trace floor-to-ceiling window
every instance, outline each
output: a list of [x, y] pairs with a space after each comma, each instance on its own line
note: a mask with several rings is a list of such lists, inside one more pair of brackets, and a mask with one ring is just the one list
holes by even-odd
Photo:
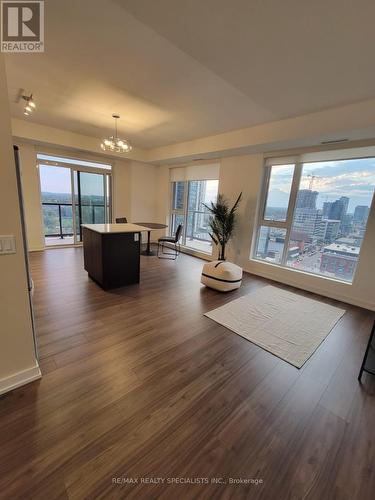
[[81, 225], [87, 223], [103, 223], [111, 221], [111, 166], [107, 164], [102, 164], [81, 160], [38, 154], [38, 161], [39, 167], [45, 242], [46, 246], [73, 244], [79, 243], [82, 239]]
[[70, 244], [74, 243], [74, 233], [72, 203], [72, 196], [71, 173], [70, 168], [40, 164], [39, 168], [41, 192], [43, 221], [44, 229], [45, 245]]
[[205, 206], [216, 201], [219, 181], [216, 179], [202, 180], [176, 181], [171, 183], [171, 189], [172, 193], [171, 200], [171, 233], [175, 232], [179, 224], [183, 225], [182, 245], [198, 251], [211, 254], [212, 252], [212, 242], [210, 237], [208, 224], [210, 215]]
[[357, 264], [359, 260], [362, 243], [366, 233], [366, 227], [375, 188], [375, 157], [361, 157], [361, 151], [352, 151], [346, 152], [309, 153], [299, 157], [286, 159], [268, 159], [266, 163], [262, 194], [260, 202], [258, 223], [253, 246], [252, 258], [296, 270], [348, 282], [353, 281]]

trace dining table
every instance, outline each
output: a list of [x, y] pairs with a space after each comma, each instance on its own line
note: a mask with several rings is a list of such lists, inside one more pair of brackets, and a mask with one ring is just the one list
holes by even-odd
[[148, 256], [152, 256], [156, 255], [156, 252], [152, 251], [151, 248], [151, 231], [154, 231], [164, 229], [168, 227], [168, 225], [162, 223], [146, 222], [138, 222], [134, 224], [136, 224], [139, 226], [143, 226], [145, 227], [145, 231], [147, 231], [147, 242], [146, 249], [142, 251], [141, 250], [141, 255]]

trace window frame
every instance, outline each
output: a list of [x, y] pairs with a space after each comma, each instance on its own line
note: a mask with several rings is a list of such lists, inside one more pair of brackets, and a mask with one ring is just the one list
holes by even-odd
[[[169, 198], [170, 202], [170, 214], [169, 218], [170, 224], [170, 236], [172, 236], [174, 231], [174, 224], [173, 217], [179, 215], [183, 217], [183, 229], [181, 237], [182, 242], [182, 246], [185, 246], [185, 238], [187, 215], [187, 206], [188, 192], [187, 194], [188, 188], [188, 181], [184, 180], [182, 181], [170, 181], [170, 194]], [[178, 183], [178, 182], [182, 182], [184, 185], [183, 201], [183, 205], [182, 209], [178, 209], [174, 208], [174, 185]]]
[[[250, 258], [259, 262], [266, 263], [268, 262], [256, 256], [260, 234], [261, 226], [284, 229], [286, 230], [285, 241], [280, 263], [271, 263], [276, 266], [289, 268], [286, 264], [289, 246], [290, 235], [292, 226], [295, 206], [301, 178], [303, 165], [301, 161], [296, 160], [292, 162], [278, 163], [274, 165], [264, 166], [264, 169], [260, 188], [261, 192], [258, 207], [256, 219], [255, 230]], [[265, 218], [266, 206], [272, 169], [271, 168], [285, 165], [294, 165], [294, 169], [293, 174], [286, 216], [285, 221], [277, 221]]]
[[[296, 269], [287, 265], [287, 261], [290, 242], [290, 238], [298, 193], [300, 186], [303, 170], [304, 163], [317, 163], [327, 161], [335, 161], [335, 159], [331, 158], [324, 159], [324, 150], [316, 153], [319, 158], [315, 159], [304, 159], [303, 155], [292, 157], [272, 157], [264, 159], [263, 173], [261, 177], [260, 192], [256, 214], [250, 253], [250, 260], [263, 264], [275, 266], [289, 271], [306, 274], [313, 277], [327, 280], [336, 281], [348, 285], [352, 285], [354, 281], [360, 258], [362, 247], [362, 244], [360, 248], [357, 261], [355, 263], [351, 280], [345, 280], [336, 276], [332, 277], [302, 269]], [[294, 169], [291, 187], [286, 219], [285, 221], [275, 221], [264, 218], [265, 213], [272, 167], [282, 166], [285, 165], [294, 165]], [[262, 226], [286, 229], [285, 241], [282, 256], [279, 263], [273, 262], [269, 262], [256, 256], [260, 235], [260, 231]], [[375, 158], [375, 154], [363, 155], [362, 154], [345, 156], [345, 152], [336, 159], [336, 161], [356, 160]], [[370, 214], [372, 205], [375, 203], [375, 188], [370, 206]]]

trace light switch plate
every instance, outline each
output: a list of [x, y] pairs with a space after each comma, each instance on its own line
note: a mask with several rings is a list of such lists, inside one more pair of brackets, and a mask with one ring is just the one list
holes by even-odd
[[0, 255], [7, 254], [11, 254], [16, 253], [16, 248], [15, 239], [14, 235], [0, 235]]

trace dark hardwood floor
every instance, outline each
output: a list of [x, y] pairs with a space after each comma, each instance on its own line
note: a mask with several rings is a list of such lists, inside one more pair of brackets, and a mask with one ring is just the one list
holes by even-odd
[[[202, 261], [182, 254], [176, 262], [142, 256], [140, 284], [105, 292], [89, 279], [83, 269], [81, 249], [65, 248], [31, 254], [32, 275], [35, 282], [34, 300], [41, 366], [44, 375], [41, 380], [7, 394], [0, 399], [0, 499], [32, 499], [160, 498], [170, 499], [211, 498], [371, 500], [375, 496], [375, 384], [370, 375], [364, 374], [362, 387], [356, 380], [373, 320], [373, 314], [365, 310], [326, 299], [319, 299], [346, 308], [347, 313], [303, 368], [299, 370], [204, 317], [203, 313], [269, 283], [265, 280], [247, 275], [240, 290], [225, 295], [200, 286], [199, 280]], [[229, 484], [229, 478], [258, 479], [260, 484]], [[138, 478], [138, 483], [114, 484], [115, 478]], [[140, 478], [163, 478], [166, 482], [146, 484]]]

